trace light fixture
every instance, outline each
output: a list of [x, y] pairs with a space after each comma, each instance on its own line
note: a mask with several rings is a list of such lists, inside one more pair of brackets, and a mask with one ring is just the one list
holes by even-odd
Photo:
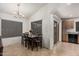
[[18, 9], [17, 14], [20, 15], [19, 10], [20, 7], [20, 3], [18, 3], [17, 6]]
[[19, 2], [17, 5], [16, 17], [19, 18], [24, 18], [24, 15], [20, 12], [20, 8], [21, 4]]

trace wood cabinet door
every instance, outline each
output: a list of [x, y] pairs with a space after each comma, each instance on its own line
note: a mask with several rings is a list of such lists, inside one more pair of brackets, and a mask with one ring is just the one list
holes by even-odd
[[74, 28], [74, 21], [63, 21], [63, 28], [66, 29], [70, 29]]
[[78, 42], [76, 43], [79, 43], [79, 33], [78, 36]]
[[68, 42], [68, 34], [64, 34], [63, 37], [63, 42]]

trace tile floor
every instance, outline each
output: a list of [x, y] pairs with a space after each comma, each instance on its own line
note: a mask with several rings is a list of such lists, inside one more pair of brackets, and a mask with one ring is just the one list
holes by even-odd
[[5, 47], [4, 48], [3, 55], [6, 56], [79, 56], [79, 44], [68, 43], [62, 42], [58, 42], [52, 50], [51, 50], [44, 48], [37, 50], [39, 51], [34, 50], [34, 51], [29, 50], [19, 43], [15, 44]]

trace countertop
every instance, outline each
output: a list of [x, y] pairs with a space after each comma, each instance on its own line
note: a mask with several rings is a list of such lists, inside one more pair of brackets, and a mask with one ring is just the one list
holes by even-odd
[[64, 32], [64, 34], [79, 34], [79, 32]]

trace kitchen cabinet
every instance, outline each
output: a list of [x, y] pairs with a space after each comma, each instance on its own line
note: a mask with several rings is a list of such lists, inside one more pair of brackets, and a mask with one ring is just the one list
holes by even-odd
[[63, 35], [63, 40], [61, 41], [66, 42], [68, 42], [68, 36], [67, 31], [70, 30], [71, 32], [71, 29], [74, 29], [74, 21], [72, 20], [64, 20], [62, 23]]
[[78, 45], [79, 43], [79, 33], [78, 35]]
[[68, 34], [64, 34], [63, 37], [63, 42], [68, 42]]
[[73, 29], [74, 27], [74, 21], [73, 20], [69, 21], [71, 20], [68, 21], [67, 19], [67, 21], [63, 21], [63, 29], [67, 30], [68, 29]]

